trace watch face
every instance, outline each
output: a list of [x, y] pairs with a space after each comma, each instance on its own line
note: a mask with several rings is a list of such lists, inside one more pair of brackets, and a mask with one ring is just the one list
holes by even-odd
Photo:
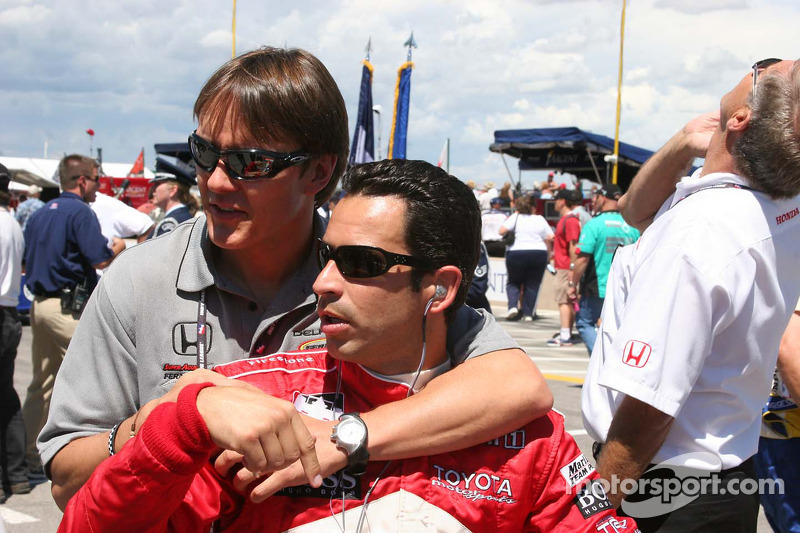
[[365, 428], [358, 420], [352, 419], [346, 419], [338, 424], [337, 431], [340, 440], [346, 443], [357, 444], [364, 440], [365, 436]]

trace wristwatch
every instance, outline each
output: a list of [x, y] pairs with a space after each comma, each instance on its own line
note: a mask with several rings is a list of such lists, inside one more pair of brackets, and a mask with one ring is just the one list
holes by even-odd
[[330, 437], [337, 447], [343, 450], [348, 456], [348, 465], [345, 469], [352, 475], [359, 476], [365, 473], [369, 458], [369, 454], [367, 450], [368, 436], [368, 432], [366, 424], [357, 413], [348, 413], [342, 415], [339, 419], [338, 423], [333, 427], [333, 431]]

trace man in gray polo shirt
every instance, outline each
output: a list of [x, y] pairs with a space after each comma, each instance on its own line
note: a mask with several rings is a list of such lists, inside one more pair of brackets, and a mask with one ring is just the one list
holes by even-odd
[[[185, 384], [218, 379], [197, 368], [247, 357], [257, 340], [265, 346], [263, 352], [324, 347], [311, 286], [318, 273], [315, 239], [323, 234], [323, 222], [313, 213], [331, 194], [346, 163], [349, 144], [343, 98], [327, 70], [314, 56], [301, 50], [264, 48], [228, 61], [208, 80], [194, 107], [198, 128], [190, 138], [205, 215], [165, 236], [128, 250], [104, 277], [87, 306], [56, 383], [49, 420], [39, 439], [39, 450], [53, 480], [53, 495], [62, 508], [101, 461], [121, 448], [157, 404], [174, 400]], [[431, 382], [419, 395], [363, 414], [370, 431], [369, 453], [374, 460], [408, 457], [464, 448], [500, 435], [548, 412], [553, 398], [537, 368], [488, 315], [464, 307], [449, 331], [448, 351], [454, 362], [469, 361]], [[323, 476], [344, 466], [347, 457], [329, 441], [331, 423], [322, 422], [308, 427], [316, 437], [316, 453]], [[291, 433], [291, 428], [275, 428], [275, 443]]]

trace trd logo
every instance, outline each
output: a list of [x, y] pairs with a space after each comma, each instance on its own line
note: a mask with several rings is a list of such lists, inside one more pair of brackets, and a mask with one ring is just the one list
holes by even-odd
[[648, 362], [652, 349], [650, 345], [641, 341], [635, 340], [629, 340], [626, 344], [623, 350], [622, 361], [627, 365], [638, 368], [644, 367]]
[[[172, 339], [173, 349], [175, 353], [179, 355], [192, 356], [197, 355], [197, 323], [193, 322], [186, 322], [176, 324], [173, 329]], [[212, 344], [212, 329], [210, 325], [206, 324], [206, 352], [210, 351]]]

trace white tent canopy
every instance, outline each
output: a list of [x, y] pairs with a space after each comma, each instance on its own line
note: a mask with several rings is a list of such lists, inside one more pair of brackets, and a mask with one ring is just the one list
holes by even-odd
[[[56, 171], [60, 160], [56, 159], [29, 158], [17, 157], [0, 157], [0, 162], [9, 169], [12, 183], [14, 182], [25, 185], [37, 185], [41, 187], [58, 187], [58, 183], [55, 177]], [[126, 177], [133, 165], [129, 163], [107, 163], [103, 162], [102, 167], [105, 174], [112, 177]], [[145, 168], [144, 177], [149, 180], [154, 177], [153, 172]]]
[[8, 168], [10, 173], [11, 181], [26, 185], [37, 185], [41, 187], [58, 187], [57, 182], [53, 180], [58, 164], [59, 160], [32, 158], [10, 157], [0, 157], [0, 162]]

